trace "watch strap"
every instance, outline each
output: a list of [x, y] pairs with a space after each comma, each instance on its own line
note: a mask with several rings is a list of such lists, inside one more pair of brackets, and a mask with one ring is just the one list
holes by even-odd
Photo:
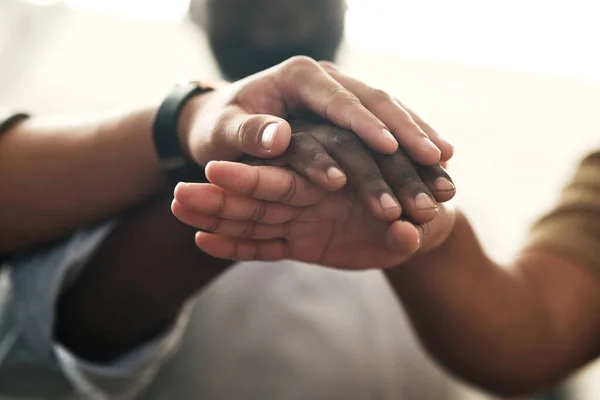
[[179, 140], [178, 130], [179, 120], [184, 107], [189, 100], [194, 97], [214, 90], [215, 86], [198, 82], [190, 82], [183, 85], [178, 85], [174, 87], [162, 103], [157, 113], [153, 127], [153, 134], [154, 142], [160, 165], [170, 178], [176, 181], [184, 181], [207, 182], [203, 167], [197, 164], [186, 156]]

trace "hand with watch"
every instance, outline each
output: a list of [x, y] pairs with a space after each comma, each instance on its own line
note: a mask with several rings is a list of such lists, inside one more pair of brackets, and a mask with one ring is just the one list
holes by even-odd
[[292, 130], [287, 120], [308, 111], [354, 133], [374, 151], [385, 154], [395, 153], [399, 144], [411, 159], [421, 165], [433, 165], [452, 157], [452, 146], [408, 109], [391, 96], [343, 74], [329, 63], [319, 63], [307, 57], [295, 57], [277, 66], [234, 83], [213, 85], [200, 83], [192, 83], [175, 88], [159, 109], [154, 126], [154, 138], [161, 165], [176, 181], [204, 181], [203, 169], [211, 160], [234, 161], [245, 155], [261, 158], [273, 158], [281, 155], [290, 145]]
[[[176, 88], [160, 107], [152, 106], [106, 114], [39, 116], [24, 120], [18, 116], [17, 121], [3, 127], [0, 146], [0, 184], [3, 188], [0, 207], [0, 252], [10, 252], [60, 238], [84, 226], [89, 226], [113, 217], [152, 198], [156, 194], [173, 189], [165, 183], [163, 169], [176, 181], [203, 181], [203, 168], [211, 161], [235, 161], [246, 155], [269, 160], [281, 156], [291, 144], [292, 131], [288, 121], [311, 112], [340, 127], [353, 132], [373, 151], [383, 154], [395, 153], [399, 144], [413, 163], [432, 166], [451, 157], [452, 147], [411, 111], [389, 95], [341, 73], [331, 64], [317, 62], [307, 57], [295, 57], [271, 68], [234, 83], [214, 85], [194, 84]], [[312, 177], [329, 190], [339, 188], [339, 171], [329, 170]]]
[[[343, 74], [329, 63], [314, 65], [313, 75], [309, 75], [310, 65], [301, 60], [282, 65], [234, 84], [220, 88], [191, 100], [202, 102], [202, 111], [191, 117], [183, 111], [180, 134], [160, 135], [161, 131], [155, 128], [156, 142], [163, 163], [176, 181], [208, 183], [202, 167], [213, 161], [240, 161], [289, 167], [288, 172], [266, 169], [249, 170], [236, 163], [210, 163], [209, 179], [219, 187], [180, 185], [176, 191], [172, 211], [181, 221], [204, 231], [197, 236], [197, 245], [207, 253], [220, 258], [244, 260], [254, 257], [252, 249], [265, 248], [259, 253], [271, 260], [285, 258], [353, 269], [389, 267], [406, 259], [421, 247], [421, 238], [429, 245], [448, 232], [453, 220], [453, 209], [435, 204], [453, 198], [455, 190], [450, 178], [437, 163], [449, 159], [453, 148], [417, 116], [392, 97]], [[156, 127], [163, 125], [163, 110], [186, 110], [180, 105], [194, 93], [207, 91], [193, 84], [185, 89], [178, 89], [166, 100], [158, 114]], [[263, 224], [260, 211], [278, 204], [280, 210], [288, 210], [286, 220]], [[214, 199], [226, 199], [229, 206], [239, 210], [233, 219], [214, 214]], [[330, 248], [326, 254], [319, 247], [327, 241], [321, 235], [329, 231], [340, 249]], [[440, 234], [424, 237], [420, 233], [434, 220]], [[170, 149], [178, 150], [176, 139], [180, 140], [179, 151], [160, 151], [161, 140], [165, 137], [171, 140]], [[229, 254], [239, 243], [249, 249], [249, 255]], [[386, 132], [393, 132], [400, 143], [386, 139]], [[345, 251], [350, 243], [355, 243], [359, 253]], [[327, 195], [345, 186], [347, 176], [351, 185], [338, 193]], [[286, 80], [281, 77], [286, 71], [298, 80]], [[299, 249], [297, 243], [310, 241], [309, 248]], [[238, 214], [245, 207], [254, 211], [247, 215]], [[414, 224], [397, 221], [402, 216]], [[286, 206], [299, 206], [298, 211], [292, 211]], [[328, 124], [324, 117], [338, 125]], [[289, 85], [285, 90], [277, 86]]]
[[[120, 221], [91, 259], [85, 270], [62, 297], [57, 326], [64, 343], [90, 359], [117, 356], [172, 322], [186, 300], [232, 264], [209, 256], [215, 252], [198, 252], [188, 228], [174, 219], [168, 206], [173, 198], [172, 186], [165, 184], [163, 169], [175, 180], [203, 181], [203, 167], [216, 160], [235, 161], [250, 156], [276, 163], [285, 162], [301, 174], [305, 173], [320, 191], [340, 189], [340, 173], [347, 173], [352, 184], [353, 176], [342, 160], [357, 154], [336, 131], [292, 136], [291, 120], [304, 118], [311, 112], [348, 131], [350, 136], [362, 143], [361, 153], [368, 157], [372, 151], [393, 155], [399, 146], [405, 150], [409, 164], [433, 165], [452, 156], [452, 148], [413, 113], [390, 96], [342, 74], [330, 65], [299, 57], [234, 83], [215, 86], [198, 84], [177, 88], [159, 107], [151, 106], [108, 115], [87, 116], [36, 117], [10, 124], [0, 140], [0, 252], [11, 253], [63, 238], [117, 216]], [[328, 151], [338, 148], [346, 157], [334, 157], [343, 172], [337, 173], [335, 164], [315, 164], [314, 151], [285, 153], [288, 148], [301, 148], [312, 139], [322, 140], [333, 140], [323, 147]], [[259, 187], [277, 191], [281, 186], [264, 180]], [[121, 327], [108, 335], [101, 327]], [[370, 189], [373, 182], [368, 179], [362, 182]]]

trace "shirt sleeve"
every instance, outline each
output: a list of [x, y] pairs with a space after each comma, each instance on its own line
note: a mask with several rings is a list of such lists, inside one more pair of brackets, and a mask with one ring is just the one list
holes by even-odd
[[528, 247], [542, 247], [575, 261], [589, 269], [591, 273], [600, 279], [600, 151], [591, 154], [582, 161], [569, 184], [564, 189], [557, 206], [538, 221], [534, 226], [531, 233]]
[[110, 222], [89, 230], [81, 231], [64, 241], [11, 257], [0, 269], [0, 374], [15, 365], [29, 365], [59, 373], [83, 399], [131, 399], [144, 389], [163, 365], [177, 349], [187, 325], [190, 306], [186, 306], [175, 324], [157, 337], [139, 346], [121, 358], [109, 364], [95, 364], [80, 358], [54, 340], [53, 331], [56, 304], [62, 289], [70, 283], [85, 266], [96, 250], [113, 229], [115, 222]]

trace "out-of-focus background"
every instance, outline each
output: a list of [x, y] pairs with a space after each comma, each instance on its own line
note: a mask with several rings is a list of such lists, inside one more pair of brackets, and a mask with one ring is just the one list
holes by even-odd
[[[347, 35], [338, 61], [347, 72], [395, 94], [455, 144], [456, 155], [450, 167], [459, 189], [459, 204], [469, 213], [489, 252], [500, 260], [508, 260], [515, 254], [532, 221], [554, 202], [560, 187], [582, 155], [600, 144], [600, 54], [597, 50], [600, 31], [594, 2], [587, 0], [507, 0], [499, 1], [455, 0], [348, 0]], [[219, 77], [203, 32], [186, 17], [190, 0], [0, 0], [0, 103], [24, 107], [37, 113], [91, 111], [159, 100], [176, 78]], [[547, 398], [600, 399], [600, 368], [590, 367]], [[463, 399], [480, 398], [466, 390]]]

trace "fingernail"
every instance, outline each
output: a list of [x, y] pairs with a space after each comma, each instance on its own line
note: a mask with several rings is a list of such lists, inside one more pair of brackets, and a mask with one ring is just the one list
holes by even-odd
[[445, 178], [437, 178], [434, 182], [434, 188], [439, 191], [452, 191], [456, 189], [454, 184], [447, 179]]
[[335, 167], [332, 167], [327, 170], [327, 178], [332, 181], [334, 181], [345, 178], [345, 174], [342, 171]]
[[424, 193], [420, 193], [416, 196], [415, 200], [416, 208], [419, 210], [428, 210], [437, 209], [437, 207], [435, 203], [431, 198], [431, 197]]
[[399, 207], [398, 206], [398, 204], [389, 193], [384, 193], [380, 198], [380, 206], [381, 206], [383, 210], [387, 210], [391, 209]]
[[424, 147], [435, 151], [439, 154], [441, 155], [441, 152], [439, 148], [428, 138], [423, 138]]
[[279, 124], [277, 123], [271, 123], [265, 127], [262, 133], [261, 140], [262, 145], [265, 150], [270, 151], [272, 150], [272, 148], [275, 138], [277, 130]]
[[389, 130], [385, 129], [383, 129], [382, 132], [385, 139], [391, 141], [395, 144], [397, 145], [398, 143], [396, 139]]

